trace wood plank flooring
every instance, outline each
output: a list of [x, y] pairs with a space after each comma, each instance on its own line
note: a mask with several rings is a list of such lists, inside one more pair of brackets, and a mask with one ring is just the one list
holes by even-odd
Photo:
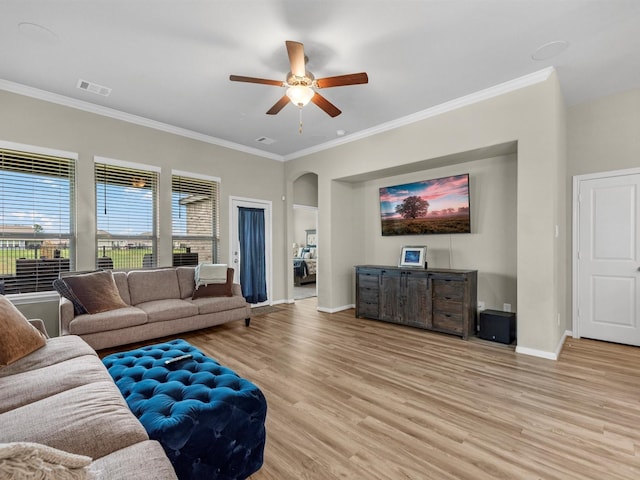
[[241, 321], [179, 336], [259, 386], [268, 400], [267, 437], [264, 466], [250, 480], [345, 479], [382, 480], [523, 479], [568, 480], [575, 479], [640, 479], [640, 348], [583, 340], [568, 339], [558, 362], [517, 354], [510, 347], [478, 340], [464, 341], [458, 338], [385, 323], [355, 318], [353, 310], [332, 314], [317, 312], [315, 297], [280, 307], [278, 311], [254, 318], [247, 329]]

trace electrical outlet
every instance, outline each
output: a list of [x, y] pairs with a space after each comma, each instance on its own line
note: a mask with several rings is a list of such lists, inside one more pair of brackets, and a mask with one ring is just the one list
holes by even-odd
[[483, 301], [478, 301], [478, 303], [477, 307], [479, 311], [485, 310], [485, 302]]
[[504, 303], [503, 306], [503, 311], [507, 312], [511, 312], [511, 304], [509, 303]]

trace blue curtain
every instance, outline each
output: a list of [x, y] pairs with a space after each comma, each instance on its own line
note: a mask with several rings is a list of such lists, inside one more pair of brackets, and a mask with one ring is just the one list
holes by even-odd
[[266, 282], [265, 239], [265, 222], [264, 209], [239, 207], [239, 214], [240, 271], [240, 279], [243, 295], [248, 303], [259, 303], [267, 300]]

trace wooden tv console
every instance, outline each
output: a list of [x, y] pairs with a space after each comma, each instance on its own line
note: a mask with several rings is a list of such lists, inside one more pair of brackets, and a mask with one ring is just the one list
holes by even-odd
[[460, 336], [464, 339], [476, 334], [477, 298], [477, 270], [431, 269], [407, 268], [388, 266], [360, 265], [356, 267], [356, 317], [363, 317], [426, 329]]

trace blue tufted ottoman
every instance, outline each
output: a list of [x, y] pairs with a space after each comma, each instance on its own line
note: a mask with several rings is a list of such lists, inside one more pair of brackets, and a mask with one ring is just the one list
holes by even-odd
[[[192, 479], [225, 480], [245, 479], [262, 466], [266, 434], [264, 425], [267, 407], [265, 398], [258, 387], [205, 355], [186, 341], [179, 339], [165, 343], [110, 355], [104, 358], [103, 362], [119, 388], [133, 413], [139, 418], [151, 438], [160, 442], [181, 480]], [[193, 357], [167, 365], [165, 361], [188, 353]]]

